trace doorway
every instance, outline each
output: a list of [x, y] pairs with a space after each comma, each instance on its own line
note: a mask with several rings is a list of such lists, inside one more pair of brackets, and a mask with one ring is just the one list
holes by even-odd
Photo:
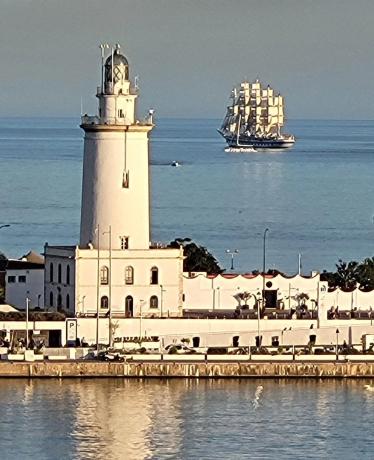
[[127, 296], [125, 300], [125, 316], [128, 317], [132, 318], [133, 316], [133, 297], [131, 296]]
[[265, 308], [276, 308], [277, 306], [277, 291], [276, 289], [274, 290], [265, 290], [264, 292]]
[[61, 347], [61, 330], [49, 330], [49, 337], [48, 346], [54, 348]]

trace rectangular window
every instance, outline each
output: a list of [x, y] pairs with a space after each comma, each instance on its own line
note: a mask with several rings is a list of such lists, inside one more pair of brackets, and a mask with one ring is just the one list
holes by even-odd
[[16, 281], [16, 277], [14, 276], [8, 276], [8, 283], [15, 283]]
[[125, 269], [125, 284], [128, 285], [132, 285], [134, 282], [134, 270], [132, 266], [127, 266]]
[[102, 285], [106, 285], [108, 284], [109, 276], [109, 271], [108, 267], [104, 266], [102, 266], [100, 272], [100, 284]]
[[121, 237], [121, 249], [124, 250], [129, 249], [129, 237]]
[[26, 277], [25, 275], [21, 275], [19, 276], [18, 277], [18, 282], [21, 283], [26, 283]]

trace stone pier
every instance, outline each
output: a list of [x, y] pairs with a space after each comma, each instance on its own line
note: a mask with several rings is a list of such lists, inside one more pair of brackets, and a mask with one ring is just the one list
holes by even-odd
[[374, 378], [374, 362], [369, 362], [287, 362], [276, 363], [268, 362], [182, 362], [113, 362], [81, 361], [45, 362], [8, 362], [0, 362], [0, 378], [84, 378], [102, 377], [143, 378]]

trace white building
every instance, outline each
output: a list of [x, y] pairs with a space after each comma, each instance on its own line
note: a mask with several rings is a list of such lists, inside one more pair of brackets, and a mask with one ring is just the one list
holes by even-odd
[[[369, 311], [373, 301], [373, 293], [364, 293], [358, 290], [351, 293], [329, 292], [327, 282], [321, 282], [318, 272], [309, 277], [234, 275], [208, 276], [204, 274], [191, 275], [183, 272], [183, 250], [152, 245], [150, 235], [149, 145], [148, 137], [153, 127], [152, 116], [142, 122], [136, 118], [137, 91], [130, 83], [128, 62], [116, 46], [106, 59], [103, 52], [102, 81], [96, 95], [99, 101], [98, 116], [82, 116], [81, 128], [85, 131], [80, 240], [76, 246], [45, 246], [45, 275], [44, 290], [46, 308], [62, 308], [78, 318], [70, 320], [65, 334], [73, 341], [75, 337], [84, 338], [90, 343], [112, 343], [114, 337], [158, 336], [170, 339], [186, 337], [194, 342], [224, 344], [254, 344], [256, 336], [263, 336], [265, 343], [273, 343], [275, 337], [282, 343], [306, 343], [320, 326], [321, 341], [335, 334], [336, 326], [346, 325], [340, 339], [358, 338], [362, 324], [371, 327], [371, 316], [358, 317], [356, 333], [350, 332], [349, 319], [327, 319], [327, 312], [331, 307], [350, 310], [363, 308]], [[225, 311], [240, 313], [236, 316], [225, 316]], [[302, 305], [302, 312], [289, 313]], [[198, 320], [201, 310], [206, 313]]]
[[26, 297], [30, 300], [30, 307], [33, 308], [37, 307], [44, 308], [44, 258], [34, 252], [30, 252], [20, 260], [9, 259], [6, 266], [5, 287], [5, 299], [6, 303], [20, 309], [26, 309]]
[[178, 315], [182, 314], [183, 276], [183, 250], [153, 246], [150, 241], [149, 134], [153, 127], [151, 111], [149, 117], [142, 122], [136, 118], [136, 105], [137, 91], [130, 83], [128, 62], [116, 45], [104, 62], [103, 54], [102, 81], [96, 95], [99, 101], [98, 116], [83, 116], [81, 127], [85, 131], [81, 216], [80, 243], [75, 247], [45, 245], [45, 291], [46, 307], [62, 308], [78, 316], [99, 314], [103, 316], [117, 314], [129, 317], [136, 315], [159, 316]]

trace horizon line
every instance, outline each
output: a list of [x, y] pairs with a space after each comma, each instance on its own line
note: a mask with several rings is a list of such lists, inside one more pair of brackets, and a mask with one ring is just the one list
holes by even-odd
[[[16, 115], [6, 116], [0, 115], [0, 120], [19, 119], [77, 119], [81, 118], [81, 115], [70, 115], [52, 116], [45, 114], [47, 115]], [[289, 121], [374, 121], [374, 118], [329, 118], [307, 117], [291, 117], [287, 119], [285, 125]], [[182, 116], [160, 116], [155, 119], [168, 120], [221, 120], [223, 117], [196, 117], [192, 116], [188, 117]]]

